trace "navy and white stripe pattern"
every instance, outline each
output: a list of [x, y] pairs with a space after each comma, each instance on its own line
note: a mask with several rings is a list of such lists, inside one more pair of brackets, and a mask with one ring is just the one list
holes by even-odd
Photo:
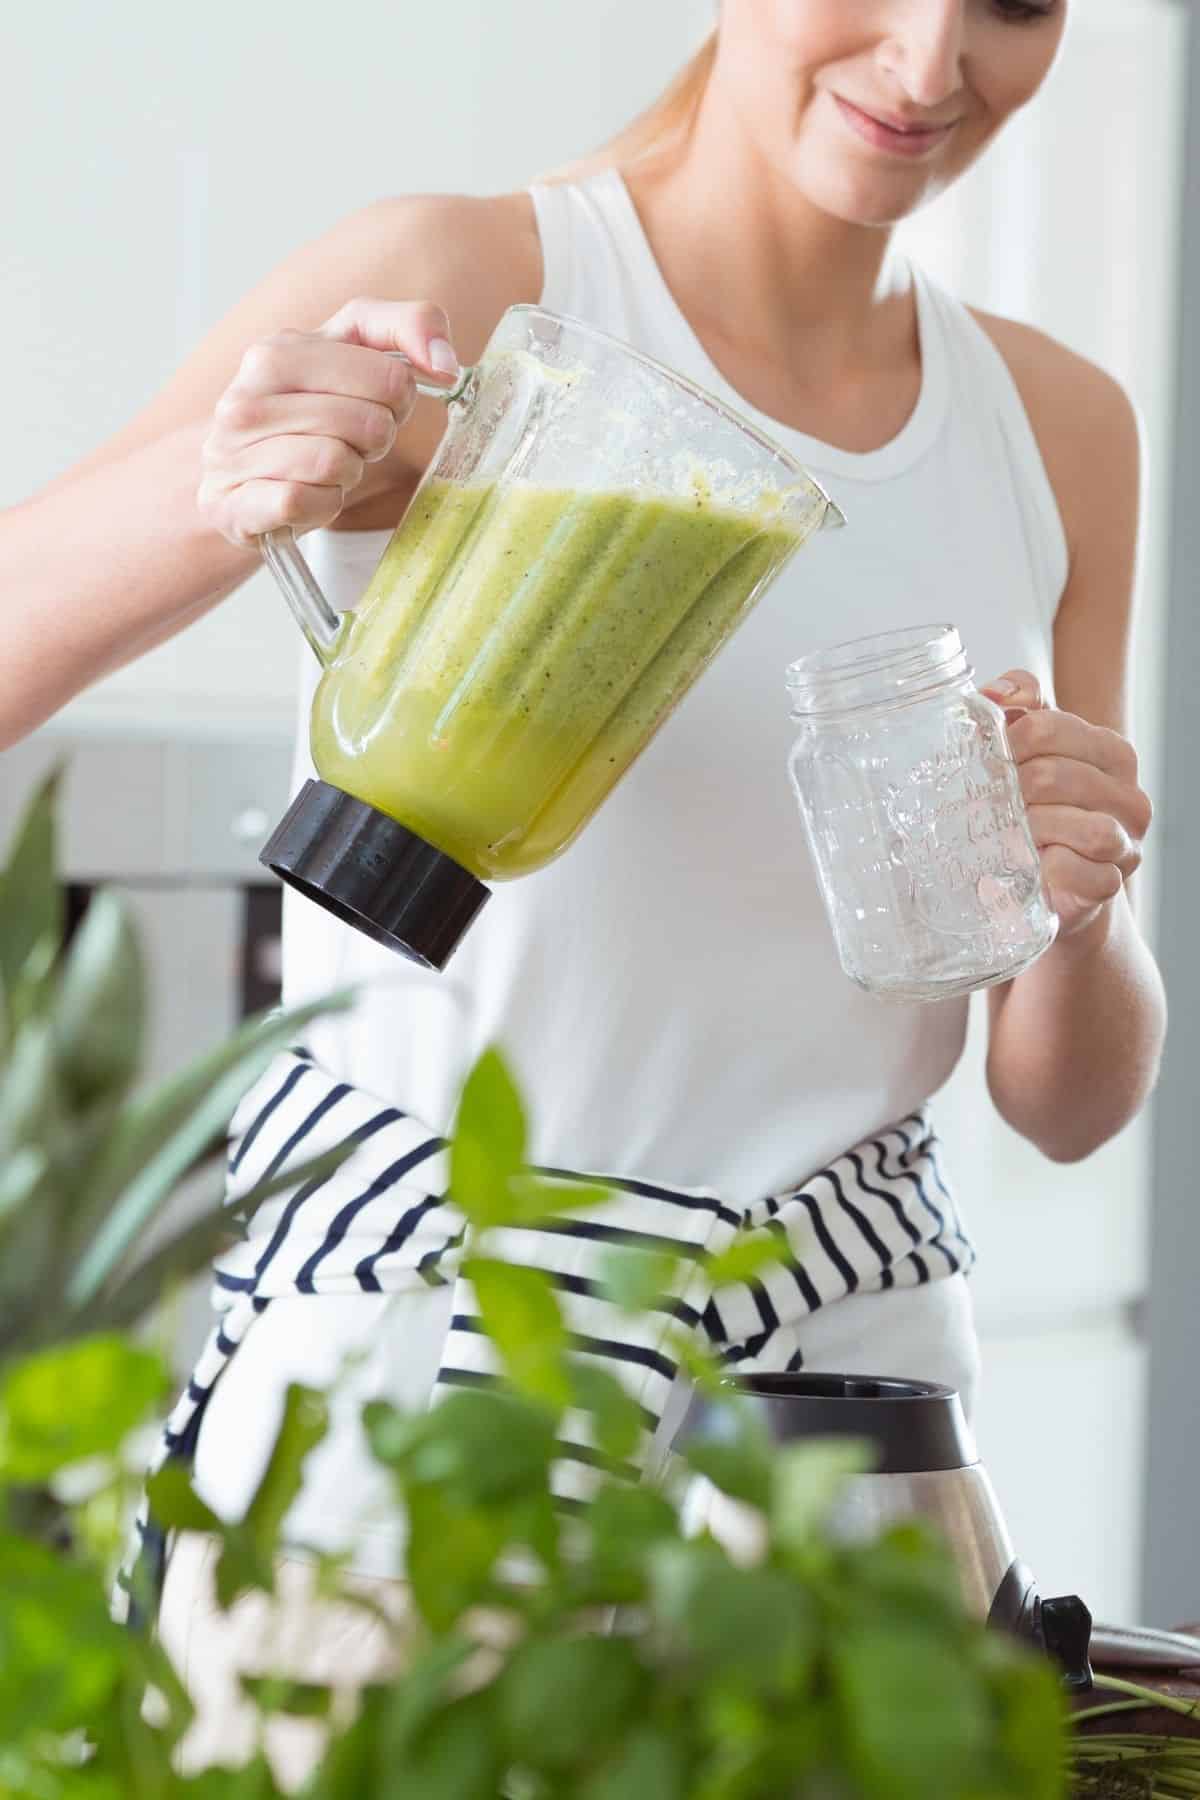
[[[645, 1456], [679, 1370], [677, 1339], [681, 1326], [740, 1370], [779, 1367], [777, 1333], [787, 1335], [789, 1367], [801, 1366], [795, 1329], [807, 1315], [847, 1295], [915, 1285], [969, 1270], [975, 1256], [940, 1170], [938, 1142], [923, 1109], [854, 1148], [792, 1190], [740, 1209], [711, 1191], [559, 1170], [541, 1171], [557, 1180], [602, 1185], [612, 1196], [605, 1206], [489, 1233], [488, 1253], [546, 1272], [554, 1282], [576, 1354], [615, 1373], [642, 1409]], [[280, 1296], [387, 1292], [454, 1283], [453, 1314], [436, 1389], [495, 1381], [500, 1367], [482, 1328], [471, 1284], [458, 1270], [466, 1222], [448, 1198], [448, 1146], [420, 1121], [330, 1076], [301, 1049], [282, 1054], [242, 1102], [231, 1126], [230, 1199], [348, 1141], [356, 1146], [333, 1174], [286, 1191], [258, 1210], [242, 1240], [216, 1262], [214, 1300], [220, 1318], [166, 1424], [158, 1462], [191, 1456], [212, 1389], [258, 1315]], [[602, 1254], [614, 1243], [669, 1252], [678, 1259], [679, 1276], [650, 1312], [631, 1316], [606, 1295], [601, 1277]], [[707, 1261], [743, 1234], [767, 1231], [780, 1239], [785, 1255], [756, 1278], [713, 1290], [706, 1273]], [[589, 1440], [586, 1418], [567, 1415], [555, 1488], [567, 1505], [587, 1499], [604, 1460]]]

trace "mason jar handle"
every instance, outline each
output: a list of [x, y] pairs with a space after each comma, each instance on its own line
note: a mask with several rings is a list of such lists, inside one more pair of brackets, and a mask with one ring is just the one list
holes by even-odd
[[[324, 594], [299, 546], [292, 527], [283, 527], [260, 535], [258, 542], [264, 561], [274, 578], [300, 630], [322, 666], [327, 665], [341, 626], [341, 619]], [[448, 405], [463, 398], [474, 374], [473, 368], [464, 366], [452, 386], [444, 387], [419, 379], [414, 382], [418, 394], [440, 400]], [[406, 363], [411, 360], [401, 352], [384, 352]]]

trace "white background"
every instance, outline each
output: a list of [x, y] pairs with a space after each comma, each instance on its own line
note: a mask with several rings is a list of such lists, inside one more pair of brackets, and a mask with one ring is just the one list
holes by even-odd
[[[441, 0], [432, 8], [364, 0], [346, 13], [279, 0], [185, 8], [122, 0], [104, 7], [26, 8], [5, 39], [5, 99], [0, 128], [8, 195], [0, 258], [5, 427], [0, 437], [0, 504], [12, 504], [104, 438], [142, 403], [221, 312], [279, 258], [356, 206], [397, 191], [509, 189], [595, 145], [655, 95], [708, 24], [709, 0]], [[984, 1255], [975, 1288], [987, 1359], [980, 1436], [1019, 1548], [1049, 1593], [1077, 1587], [1102, 1615], [1135, 1616], [1144, 1365], [1128, 1310], [1144, 1288], [1148, 1145], [1143, 1126], [1080, 1168], [1051, 1168], [992, 1119], [979, 1077], [977, 1045], [941, 1107], [941, 1121]], [[1137, 735], [1155, 781], [1170, 401], [1183, 9], [1167, 0], [1074, 0], [1069, 44], [1044, 95], [975, 175], [910, 228], [911, 241], [933, 272], [971, 301], [1033, 321], [1109, 367], [1130, 386], [1145, 417], [1152, 479], [1137, 680]], [[75, 724], [111, 730], [149, 719], [242, 715], [258, 724], [288, 719], [298, 640], [271, 586], [259, 576], [213, 616], [105, 683], [70, 709]], [[1143, 905], [1153, 901], [1153, 866], [1142, 878]]]

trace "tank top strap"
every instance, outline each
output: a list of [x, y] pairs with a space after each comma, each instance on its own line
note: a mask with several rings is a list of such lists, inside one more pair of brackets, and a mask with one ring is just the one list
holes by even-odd
[[529, 191], [534, 207], [543, 260], [543, 281], [540, 303], [551, 310], [570, 313], [572, 297], [572, 197], [575, 190], [567, 183], [544, 183], [531, 186]]
[[679, 362], [660, 338], [661, 321], [647, 317], [654, 305], [647, 280], [631, 258], [614, 210], [614, 195], [627, 197], [622, 179], [614, 169], [577, 184], [563, 182], [535, 185], [529, 190], [542, 243], [544, 271], [542, 305], [592, 323], [671, 362]]

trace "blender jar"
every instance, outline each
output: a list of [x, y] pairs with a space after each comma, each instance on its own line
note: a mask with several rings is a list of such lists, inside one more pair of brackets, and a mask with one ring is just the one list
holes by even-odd
[[289, 533], [272, 534], [265, 554], [324, 668], [311, 713], [311, 752], [321, 780], [304, 788], [262, 855], [276, 873], [381, 942], [440, 968], [496, 882], [538, 870], [568, 846], [788, 558], [822, 524], [842, 522], [836, 507], [790, 456], [702, 390], [601, 332], [534, 306], [509, 309], [478, 364], [448, 397], [449, 428], [356, 610], [340, 621], [324, 600]]

